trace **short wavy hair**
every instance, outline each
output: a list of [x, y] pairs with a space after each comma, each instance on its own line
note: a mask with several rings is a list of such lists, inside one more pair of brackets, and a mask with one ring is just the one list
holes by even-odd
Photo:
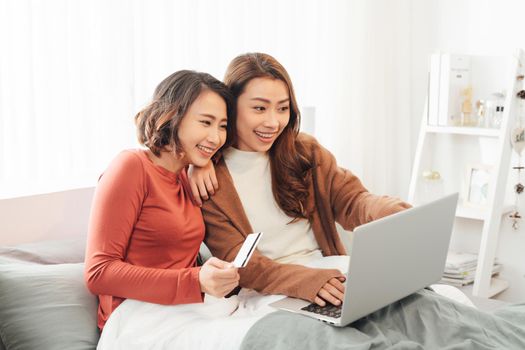
[[[167, 77], [156, 87], [152, 101], [135, 116], [135, 124], [137, 128], [137, 135], [139, 143], [150, 149], [153, 154], [160, 157], [160, 152], [168, 147], [178, 154], [183, 152], [178, 136], [178, 129], [183, 118], [192, 104], [205, 89], [215, 92], [225, 101], [228, 116], [232, 115], [233, 98], [228, 87], [220, 81], [209, 74], [188, 70], [180, 70]], [[233, 124], [227, 123], [227, 134], [231, 136]], [[226, 143], [223, 147], [227, 147], [229, 142], [228, 137]]]

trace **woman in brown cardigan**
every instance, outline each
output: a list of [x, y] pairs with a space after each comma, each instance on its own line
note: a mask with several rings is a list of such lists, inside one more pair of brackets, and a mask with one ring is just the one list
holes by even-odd
[[312, 137], [299, 132], [300, 114], [289, 75], [279, 62], [267, 54], [255, 53], [238, 56], [230, 63], [225, 76], [225, 83], [231, 90], [236, 100], [236, 112], [229, 116], [229, 123], [234, 123], [231, 148], [225, 151], [224, 156], [214, 167], [210, 164], [206, 169], [196, 169], [192, 175], [193, 194], [207, 200], [208, 192], [213, 195], [202, 206], [206, 227], [206, 243], [213, 255], [225, 261], [232, 261], [249, 233], [264, 231], [264, 236], [246, 268], [240, 270], [240, 286], [258, 291], [263, 294], [282, 294], [307, 300], [323, 306], [328, 302], [337, 305], [343, 301], [344, 276], [339, 270], [310, 268], [303, 265], [319, 257], [346, 254], [336, 230], [335, 221], [347, 230], [408, 208], [408, 204], [394, 198], [372, 195], [351, 172], [337, 166], [335, 158]]

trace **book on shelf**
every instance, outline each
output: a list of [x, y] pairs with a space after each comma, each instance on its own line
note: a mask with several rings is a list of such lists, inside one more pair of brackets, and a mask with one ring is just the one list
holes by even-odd
[[477, 254], [468, 253], [460, 252], [454, 252], [452, 251], [448, 253], [446, 260], [445, 270], [460, 270], [474, 266], [476, 266], [478, 258]]
[[[459, 287], [471, 284], [473, 283], [475, 279], [474, 276], [470, 276], [472, 277], [457, 279], [459, 278], [454, 278], [442, 277], [442, 278], [439, 283], [446, 284], [454, 286]], [[499, 274], [499, 272], [494, 272], [493, 271], [492, 276], [493, 277]]]
[[[456, 252], [450, 251], [447, 256], [445, 270], [460, 271], [473, 267], [477, 266], [478, 256], [477, 254], [461, 252]], [[499, 261], [496, 257], [495, 262]]]
[[[466, 285], [474, 282], [476, 270], [474, 269], [458, 274], [444, 273], [441, 281], [448, 284], [453, 284]], [[496, 275], [500, 272], [502, 267], [501, 264], [494, 264], [492, 272], [492, 276]]]
[[[477, 261], [478, 257], [477, 254], [453, 252], [449, 252], [444, 272], [440, 282], [443, 283], [455, 286], [462, 286], [474, 283], [477, 266]], [[492, 271], [492, 276], [496, 275], [501, 271], [502, 267], [497, 260], [494, 263]]]
[[[445, 270], [443, 274], [444, 277], [455, 278], [464, 278], [472, 276], [474, 276], [476, 272], [476, 267], [475, 267], [460, 271], [449, 271]], [[494, 264], [493, 268], [493, 272], [495, 270], [501, 271], [501, 265], [499, 264]]]

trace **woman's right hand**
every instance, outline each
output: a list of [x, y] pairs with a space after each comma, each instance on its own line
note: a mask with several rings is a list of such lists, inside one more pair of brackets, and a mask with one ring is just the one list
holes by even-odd
[[188, 170], [188, 178], [194, 199], [197, 205], [202, 206], [202, 201], [208, 199], [210, 195], [213, 195], [218, 188], [218, 183], [213, 163], [210, 160], [207, 165], [203, 167], [197, 167], [191, 164]]
[[336, 306], [341, 305], [344, 299], [345, 288], [343, 284], [345, 280], [344, 275], [339, 277], [335, 277], [326, 282], [324, 286], [320, 289], [315, 298], [314, 301], [318, 306], [324, 307], [327, 301], [328, 302]]
[[233, 267], [231, 263], [226, 262], [214, 257], [209, 258], [201, 268], [199, 274], [199, 279], [200, 287], [202, 292], [215, 297], [222, 298], [234, 289], [238, 285], [239, 279], [238, 268]]

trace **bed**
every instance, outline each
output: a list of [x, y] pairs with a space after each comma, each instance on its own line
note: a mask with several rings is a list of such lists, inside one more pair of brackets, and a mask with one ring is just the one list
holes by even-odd
[[2, 226], [0, 237], [0, 338], [0, 349], [95, 349], [99, 336], [96, 324], [97, 299], [86, 290], [83, 280], [83, 267], [86, 231], [93, 188], [85, 188], [69, 191], [12, 199], [0, 200], [0, 215]]
[[[89, 293], [83, 282], [83, 267], [86, 230], [93, 188], [85, 188], [69, 191], [0, 201], [2, 229], [0, 237], [0, 344], [0, 350], [27, 349], [95, 349], [100, 342], [102, 348], [115, 349], [147, 348], [156, 349], [178, 348], [275, 349], [334, 347], [337, 343], [351, 349], [396, 347], [420, 349], [428, 347], [444, 348], [442, 339], [456, 348], [477, 348], [489, 335], [491, 344], [506, 345], [500, 348], [525, 348], [525, 305], [503, 305], [498, 301], [474, 300], [486, 312], [427, 291], [421, 291], [374, 313], [348, 327], [338, 329], [304, 317], [282, 312], [274, 312], [265, 305], [277, 296], [262, 296], [246, 291], [232, 298], [219, 300], [208, 298], [207, 304], [166, 307], [130, 300], [117, 309], [111, 330], [102, 339], [96, 326], [97, 298]], [[445, 327], [447, 318], [456, 322], [455, 327]], [[492, 328], [493, 333], [487, 333], [482, 327]]]

